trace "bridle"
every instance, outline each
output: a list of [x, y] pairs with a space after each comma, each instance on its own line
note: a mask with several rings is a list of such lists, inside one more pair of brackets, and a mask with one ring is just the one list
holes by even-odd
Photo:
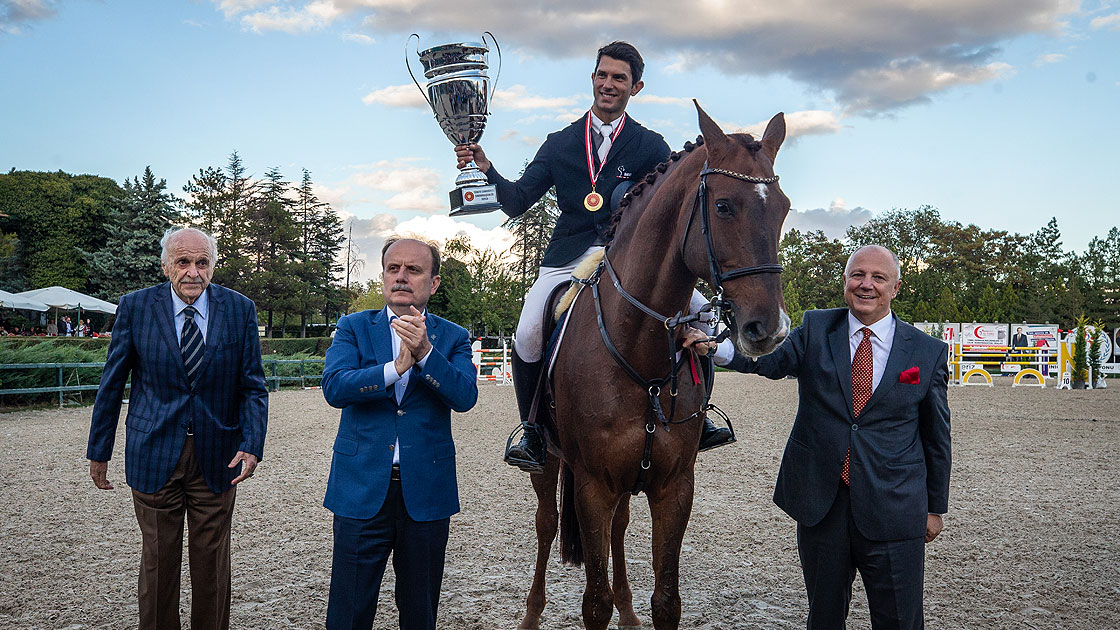
[[[627, 292], [623, 287], [609, 259], [609, 245], [597, 269], [586, 279], [573, 278], [571, 282], [591, 286], [597, 321], [604, 345], [619, 366], [649, 394], [650, 413], [645, 426], [645, 445], [639, 475], [631, 494], [636, 495], [644, 489], [645, 477], [651, 463], [652, 441], [658, 422], [667, 432], [670, 425], [683, 423], [701, 416], [710, 410], [720, 411], [710, 404], [706, 394], [700, 410], [680, 420], [674, 420], [677, 390], [677, 375], [684, 364], [687, 352], [676, 358], [676, 341], [675, 330], [682, 325], [700, 320], [705, 312], [714, 312], [713, 322], [716, 328], [722, 322], [726, 327], [710, 340], [718, 342], [727, 338], [735, 325], [730, 302], [723, 298], [723, 283], [731, 279], [765, 273], [781, 273], [783, 265], [772, 263], [737, 268], [724, 273], [716, 256], [710, 220], [706, 178], [709, 174], [723, 175], [754, 184], [770, 184], [779, 181], [778, 175], [763, 177], [747, 175], [724, 169], [709, 168], [705, 161], [694, 203], [680, 244], [681, 260], [685, 260], [684, 249], [691, 226], [698, 209], [701, 217], [701, 229], [705, 236], [706, 250], [715, 297], [696, 313], [684, 315], [682, 311], [671, 317], [660, 314]], [[633, 306], [665, 326], [668, 338], [668, 350], [671, 367], [667, 376], [647, 380], [623, 357], [611, 339], [605, 323], [599, 289], [599, 284], [604, 268], [617, 292]], [[662, 387], [668, 385], [672, 403], [668, 417], [663, 413], [659, 398]]]
[[715, 294], [710, 303], [715, 323], [723, 322], [726, 328], [710, 340], [718, 342], [727, 338], [735, 326], [730, 302], [723, 298], [723, 285], [726, 281], [741, 277], [769, 273], [781, 273], [784, 267], [776, 262], [737, 268], [726, 272], [721, 269], [716, 254], [711, 225], [706, 178], [709, 174], [718, 174], [755, 184], [772, 184], [780, 180], [778, 175], [762, 177], [744, 174], [720, 168], [709, 168], [706, 162], [700, 173], [700, 180], [693, 207], [680, 242], [680, 256], [685, 261], [685, 245], [695, 216], [699, 207], [701, 218], [701, 230], [704, 235], [712, 289]]

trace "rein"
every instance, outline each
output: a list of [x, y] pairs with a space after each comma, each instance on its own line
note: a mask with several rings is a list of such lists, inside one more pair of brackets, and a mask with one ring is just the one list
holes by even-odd
[[[778, 181], [779, 176], [761, 177], [742, 174], [724, 169], [708, 168], [706, 163], [700, 174], [700, 181], [696, 197], [681, 242], [681, 256], [683, 261], [685, 243], [698, 207], [701, 212], [701, 227], [705, 237], [706, 249], [715, 297], [695, 314], [684, 315], [682, 311], [671, 317], [659, 313], [641, 302], [623, 288], [606, 251], [597, 269], [586, 279], [573, 278], [572, 282], [591, 286], [597, 321], [603, 342], [608, 352], [633, 381], [647, 391], [649, 399], [649, 414], [645, 426], [645, 443], [638, 478], [631, 492], [635, 496], [644, 489], [647, 471], [650, 469], [653, 437], [659, 422], [666, 432], [671, 424], [680, 424], [697, 418], [711, 409], [719, 410], [709, 403], [707, 391], [699, 410], [682, 419], [674, 421], [678, 384], [677, 375], [684, 363], [685, 353], [676, 359], [675, 331], [679, 326], [700, 320], [704, 313], [714, 311], [716, 328], [722, 321], [727, 327], [712, 340], [719, 342], [728, 337], [735, 324], [729, 302], [723, 299], [723, 283], [734, 278], [765, 273], [780, 273], [783, 269], [780, 264], [773, 263], [739, 268], [723, 272], [716, 257], [708, 207], [706, 177], [710, 174], [718, 174], [757, 184], [770, 184]], [[630, 304], [648, 316], [662, 323], [667, 331], [670, 371], [662, 378], [646, 379], [625, 359], [613, 342], [605, 324], [599, 290], [599, 284], [604, 268], [617, 292]], [[671, 404], [668, 417], [664, 414], [659, 398], [662, 388], [669, 385]]]

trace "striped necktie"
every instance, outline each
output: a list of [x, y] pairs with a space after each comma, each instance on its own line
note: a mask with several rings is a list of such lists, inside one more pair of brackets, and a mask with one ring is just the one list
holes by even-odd
[[183, 360], [189, 382], [193, 384], [201, 362], [204, 344], [201, 332], [194, 320], [197, 310], [192, 306], [188, 305], [183, 311], [185, 321], [182, 331], [180, 346]]

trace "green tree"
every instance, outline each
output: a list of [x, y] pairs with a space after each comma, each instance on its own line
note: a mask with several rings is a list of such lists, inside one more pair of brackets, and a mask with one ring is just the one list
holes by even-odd
[[13, 170], [6, 174], [0, 174], [0, 216], [0, 234], [14, 235], [19, 242], [18, 253], [20, 261], [6, 266], [18, 273], [21, 269], [24, 276], [1, 280], [3, 286], [37, 288], [58, 285], [81, 291], [90, 291], [88, 266], [78, 250], [95, 251], [103, 247], [106, 241], [106, 227], [113, 199], [123, 196], [123, 192], [113, 180], [91, 175], [71, 175], [60, 171], [52, 173]]
[[91, 283], [97, 296], [115, 302], [124, 294], [137, 289], [153, 285], [163, 281], [160, 240], [165, 230], [174, 224], [179, 217], [174, 196], [166, 192], [167, 184], [165, 178], [157, 181], [149, 165], [141, 177], [123, 181], [123, 196], [113, 200], [106, 228], [107, 240], [101, 249], [91, 252], [79, 249], [90, 269]]
[[522, 282], [526, 289], [534, 281], [555, 228], [556, 222], [560, 214], [556, 197], [556, 190], [554, 186], [535, 204], [523, 214], [506, 220], [503, 224], [514, 236], [514, 242], [511, 248], [511, 252], [514, 258], [513, 267], [516, 279]]
[[327, 203], [321, 202], [315, 194], [309, 171], [303, 168], [301, 182], [296, 191], [294, 210], [301, 233], [301, 243], [296, 272], [300, 278], [302, 294], [298, 297], [297, 306], [300, 317], [301, 337], [306, 336], [306, 325], [316, 312], [322, 313], [324, 317], [337, 316], [344, 306], [343, 292], [337, 283], [343, 267], [337, 258], [343, 242], [342, 222], [332, 207]]
[[259, 310], [266, 315], [266, 336], [274, 337], [274, 316], [276, 312], [299, 312], [302, 306], [300, 298], [305, 289], [295, 270], [300, 249], [300, 232], [292, 213], [294, 203], [288, 196], [290, 184], [284, 180], [278, 168], [268, 169], [251, 205], [252, 232], [247, 231], [249, 260], [252, 270], [242, 283], [247, 296], [255, 301]]

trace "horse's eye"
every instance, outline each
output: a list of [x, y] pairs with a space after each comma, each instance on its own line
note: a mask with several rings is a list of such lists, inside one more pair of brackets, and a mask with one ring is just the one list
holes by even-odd
[[720, 200], [715, 203], [717, 213], [722, 216], [731, 216], [733, 212], [732, 208], [729, 202], [725, 200]]

